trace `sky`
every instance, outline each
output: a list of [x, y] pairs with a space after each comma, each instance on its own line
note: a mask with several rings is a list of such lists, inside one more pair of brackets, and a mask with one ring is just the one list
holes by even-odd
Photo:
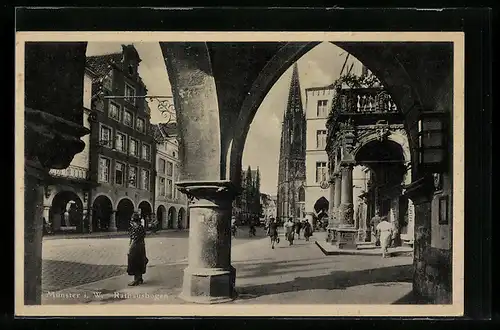
[[[282, 75], [270, 90], [259, 108], [250, 128], [243, 155], [243, 170], [250, 166], [254, 169], [259, 167], [261, 178], [261, 193], [276, 194], [277, 186], [279, 153], [281, 130], [281, 124], [287, 103], [289, 87], [292, 73], [292, 66]], [[316, 46], [297, 61], [303, 104], [305, 110], [305, 88], [320, 87], [333, 83], [339, 76], [347, 54], [341, 49], [331, 43], [325, 42]], [[133, 43], [137, 50], [142, 60], [139, 66], [139, 73], [147, 87], [149, 95], [156, 95], [161, 96], [172, 95], [171, 89], [159, 43], [154, 42], [146, 43]], [[88, 42], [87, 56], [100, 55], [121, 51], [121, 43], [101, 42]], [[157, 123], [167, 121], [152, 103], [151, 108], [151, 123]], [[358, 60], [350, 56], [348, 63]]]

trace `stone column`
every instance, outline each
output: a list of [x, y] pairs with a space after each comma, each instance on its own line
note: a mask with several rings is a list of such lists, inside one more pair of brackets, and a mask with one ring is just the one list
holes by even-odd
[[327, 230], [327, 237], [326, 241], [328, 242], [332, 241], [333, 236], [333, 232], [332, 229], [334, 226], [334, 209], [335, 189], [335, 184], [333, 178], [331, 181], [330, 179], [329, 196], [329, 207], [328, 214], [329, 216]]
[[50, 213], [51, 207], [49, 206], [44, 206], [43, 209], [43, 218], [45, 221], [43, 225], [44, 226], [45, 226], [47, 234], [52, 232], [52, 225], [50, 217]]
[[43, 220], [43, 185], [41, 183], [48, 171], [42, 168], [38, 162], [25, 162], [24, 182], [25, 184], [24, 207], [24, 305], [39, 305], [41, 302], [41, 286], [42, 264], [42, 250]]
[[86, 233], [87, 229], [86, 231], [88, 220], [88, 215], [89, 213], [87, 208], [84, 208], [82, 211], [82, 224], [81, 222], [82, 233]]
[[334, 195], [334, 211], [333, 209], [335, 223], [338, 224], [339, 222], [339, 209], [341, 204], [342, 186], [342, 178], [338, 173], [334, 175], [334, 190], [335, 188]]
[[350, 164], [341, 166], [342, 185], [341, 183], [341, 201], [339, 213], [340, 226], [353, 226], [353, 182], [352, 177], [353, 165]]
[[181, 298], [187, 301], [199, 303], [217, 303], [229, 301], [235, 298], [235, 270], [231, 263], [231, 235], [230, 228], [231, 224], [232, 202], [237, 192], [236, 187], [229, 181], [210, 181], [195, 182], [189, 181], [176, 183], [180, 190], [188, 195], [192, 199], [189, 207], [190, 219], [188, 267], [184, 271], [184, 278]]
[[24, 305], [41, 304], [41, 297], [43, 210], [43, 181], [47, 180], [49, 168], [63, 169], [68, 167], [75, 154], [81, 152], [85, 145], [80, 138], [90, 132], [83, 125], [83, 79], [85, 68], [86, 43], [55, 43], [25, 43], [25, 70], [24, 85], [25, 113], [24, 132], [25, 141], [24, 148], [24, 250]]
[[108, 231], [113, 232], [117, 232], [116, 221], [116, 216], [117, 210], [113, 210], [110, 215], [110, 220], [109, 224]]

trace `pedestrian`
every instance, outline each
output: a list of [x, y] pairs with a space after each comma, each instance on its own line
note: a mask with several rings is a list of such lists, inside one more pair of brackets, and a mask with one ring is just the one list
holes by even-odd
[[288, 241], [290, 246], [293, 245], [294, 237], [294, 223], [291, 217], [290, 219], [289, 217], [288, 221], [285, 222], [284, 226], [285, 236]]
[[312, 226], [308, 221], [306, 218], [304, 225], [304, 236], [306, 241], [309, 241], [309, 239], [312, 235]]
[[295, 232], [297, 235], [297, 239], [300, 239], [300, 232], [302, 228], [302, 224], [300, 220], [298, 220], [295, 224]]
[[375, 246], [380, 246], [380, 239], [378, 231], [376, 229], [378, 225], [381, 221], [382, 219], [380, 215], [380, 211], [377, 210], [375, 216], [371, 219], [370, 224], [372, 229], [372, 233], [374, 233], [375, 239]]
[[130, 240], [128, 256], [128, 260], [127, 271], [128, 275], [134, 276], [134, 280], [128, 286], [136, 286], [144, 282], [142, 276], [146, 271], [146, 267], [149, 260], [146, 256], [145, 239], [146, 233], [145, 229], [141, 224], [141, 218], [138, 213], [134, 213], [130, 222]]
[[393, 225], [387, 221], [387, 217], [382, 217], [382, 219], [380, 222], [376, 227], [377, 232], [379, 233], [380, 241], [382, 252], [382, 257], [385, 258], [387, 253], [388, 253], [388, 248], [391, 242], [393, 230]]
[[249, 236], [256, 236], [256, 230], [255, 225], [256, 221], [257, 220], [253, 219], [251, 221], [250, 219], [249, 230]]
[[237, 229], [236, 220], [235, 216], [232, 216], [231, 223], [231, 228], [232, 236], [235, 237], [236, 235]]
[[276, 221], [273, 217], [270, 221], [268, 231], [268, 235], [270, 236], [271, 242], [271, 248], [274, 249], [275, 247], [275, 243], [279, 243], [278, 230], [278, 226], [277, 219]]

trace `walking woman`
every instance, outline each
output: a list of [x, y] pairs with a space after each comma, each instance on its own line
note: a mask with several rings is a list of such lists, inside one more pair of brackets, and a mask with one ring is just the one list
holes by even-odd
[[285, 232], [285, 236], [289, 242], [290, 247], [292, 244], [293, 246], [294, 236], [294, 224], [291, 217], [290, 219], [289, 217], [288, 221], [285, 222], [284, 226]]
[[146, 271], [146, 267], [148, 262], [148, 258], [146, 256], [145, 242], [145, 238], [146, 234], [145, 229], [141, 224], [141, 218], [138, 213], [134, 213], [131, 220], [130, 225], [130, 242], [128, 256], [128, 262], [127, 271], [128, 275], [134, 276], [134, 280], [128, 286], [136, 286], [141, 284], [144, 282], [142, 276]]
[[270, 236], [271, 242], [271, 248], [274, 249], [276, 243], [279, 243], [278, 230], [278, 224], [276, 219], [271, 218], [268, 229], [268, 235]]
[[306, 220], [303, 226], [304, 226], [304, 236], [306, 241], [309, 241], [309, 239], [312, 235], [312, 227], [310, 223], [309, 223], [307, 219]]

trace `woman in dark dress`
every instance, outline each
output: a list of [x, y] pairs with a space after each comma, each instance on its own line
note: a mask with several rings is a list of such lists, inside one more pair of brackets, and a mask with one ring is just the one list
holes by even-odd
[[312, 227], [310, 223], [309, 223], [307, 219], [306, 220], [306, 221], [303, 226], [304, 226], [304, 236], [307, 242], [309, 239], [312, 235]]
[[128, 275], [134, 276], [134, 280], [128, 286], [135, 286], [143, 283], [142, 275], [146, 273], [146, 266], [148, 262], [146, 255], [145, 243], [145, 239], [146, 233], [144, 228], [141, 224], [141, 219], [138, 213], [134, 213], [131, 220], [130, 225], [130, 242], [128, 256], [128, 264], [127, 271]]

